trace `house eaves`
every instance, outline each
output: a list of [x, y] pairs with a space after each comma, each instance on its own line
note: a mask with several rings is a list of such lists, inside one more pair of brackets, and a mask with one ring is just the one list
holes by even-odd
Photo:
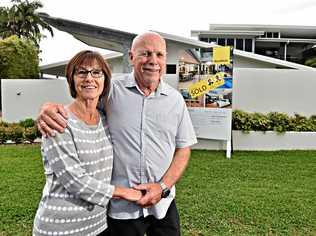
[[261, 55], [240, 50], [236, 49], [233, 50], [234, 55], [263, 62], [275, 65], [279, 67], [287, 68], [292, 69], [302, 70], [311, 71], [316, 71], [316, 68], [310, 67], [295, 63], [282, 60], [273, 58], [271, 57]]
[[[136, 34], [88, 24], [68, 20], [59, 18], [52, 17], [46, 14], [41, 13], [40, 16], [42, 18], [51, 25], [56, 28], [62, 31], [68, 32], [76, 38], [88, 45], [102, 48], [118, 52], [126, 53], [132, 41]], [[235, 55], [269, 63], [274, 64], [281, 67], [306, 70], [311, 70], [315, 71], [315, 69], [311, 67], [305, 66], [298, 64], [277, 59], [243, 51], [235, 49], [234, 52]], [[188, 48], [206, 48], [219, 47], [214, 43], [208, 43], [188, 38], [165, 33], [156, 31], [153, 31], [159, 33], [167, 42], [173, 42], [184, 45]]]

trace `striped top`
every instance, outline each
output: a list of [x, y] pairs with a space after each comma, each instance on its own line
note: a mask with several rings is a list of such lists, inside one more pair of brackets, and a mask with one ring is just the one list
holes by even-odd
[[46, 182], [36, 215], [34, 220], [33, 231], [33, 235], [97, 235], [107, 228], [106, 216], [107, 214], [107, 205], [114, 191], [114, 186], [110, 185], [113, 161], [113, 152], [108, 127], [104, 116], [100, 113], [100, 120], [98, 124], [93, 126], [87, 125], [69, 112], [68, 126], [62, 134], [57, 133], [55, 137], [43, 138], [42, 146], [41, 150], [46, 178]]

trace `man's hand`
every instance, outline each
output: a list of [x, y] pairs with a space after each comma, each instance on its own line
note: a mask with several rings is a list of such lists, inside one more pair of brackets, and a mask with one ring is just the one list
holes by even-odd
[[136, 203], [141, 206], [141, 207], [146, 208], [150, 207], [154, 205], [160, 201], [162, 192], [162, 189], [159, 183], [148, 183], [144, 184], [141, 184], [134, 187], [135, 189], [140, 190], [145, 193]]
[[41, 107], [41, 108], [38, 119], [37, 120], [37, 126], [39, 130], [44, 137], [49, 136], [53, 136], [55, 135], [55, 131], [62, 133], [66, 127], [67, 123], [68, 116], [63, 105], [62, 104], [46, 103]]

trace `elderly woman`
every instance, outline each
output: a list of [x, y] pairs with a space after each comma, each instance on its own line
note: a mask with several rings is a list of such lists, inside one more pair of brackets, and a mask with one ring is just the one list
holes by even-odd
[[109, 89], [111, 73], [109, 67], [100, 54], [90, 51], [81, 51], [72, 58], [66, 67], [66, 75], [71, 95], [74, 99], [73, 103], [67, 106], [69, 116], [68, 125], [64, 133], [58, 133], [53, 137], [43, 138], [42, 147], [42, 154], [46, 178], [46, 182], [41, 200], [34, 220], [33, 235], [96, 235], [101, 234], [106, 236], [107, 221], [107, 205], [110, 198], [120, 198], [135, 202], [141, 198], [141, 192], [133, 189], [110, 185], [112, 169], [112, 147], [105, 116], [96, 109], [100, 96], [107, 94]]

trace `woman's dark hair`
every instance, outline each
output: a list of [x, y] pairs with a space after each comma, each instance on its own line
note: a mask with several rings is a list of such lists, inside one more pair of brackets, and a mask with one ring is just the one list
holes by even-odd
[[108, 94], [110, 87], [111, 71], [109, 66], [105, 59], [97, 52], [88, 50], [83, 50], [76, 54], [68, 63], [66, 67], [65, 73], [69, 87], [71, 96], [76, 99], [77, 93], [75, 87], [74, 79], [74, 75], [76, 71], [77, 70], [81, 67], [84, 66], [91, 65], [96, 61], [99, 65], [104, 74], [104, 87], [101, 95], [99, 97], [104, 96]]

